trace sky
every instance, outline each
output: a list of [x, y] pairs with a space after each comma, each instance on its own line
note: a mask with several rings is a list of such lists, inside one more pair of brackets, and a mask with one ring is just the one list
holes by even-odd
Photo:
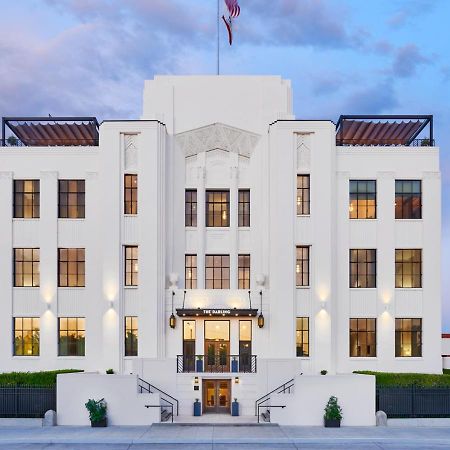
[[[436, 145], [441, 147], [442, 193], [442, 228], [443, 330], [450, 330], [450, 0], [240, 0], [241, 14], [235, 25], [235, 42], [231, 48], [227, 44], [225, 29], [221, 29], [221, 74], [263, 74], [280, 75], [293, 81], [295, 115], [301, 119], [330, 119], [336, 121], [340, 114], [434, 114]], [[141, 113], [143, 82], [157, 74], [214, 74], [216, 69], [216, 0], [0, 0], [0, 116], [78, 115], [97, 116], [98, 120], [139, 118]]]

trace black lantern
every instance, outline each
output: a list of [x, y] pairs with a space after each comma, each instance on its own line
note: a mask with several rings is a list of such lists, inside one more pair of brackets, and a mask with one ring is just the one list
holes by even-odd
[[260, 292], [260, 299], [261, 303], [260, 308], [260, 313], [258, 317], [258, 327], [263, 329], [265, 320], [262, 311], [262, 289]]
[[171, 315], [169, 319], [169, 324], [170, 328], [174, 329], [176, 326], [176, 318], [173, 312], [173, 306], [175, 293], [176, 292], [172, 291], [172, 311]]

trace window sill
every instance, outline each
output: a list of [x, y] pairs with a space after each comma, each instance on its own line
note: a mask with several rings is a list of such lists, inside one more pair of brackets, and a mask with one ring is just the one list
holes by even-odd
[[187, 230], [191, 230], [192, 231], [197, 229], [197, 226], [185, 226], [186, 231]]
[[140, 286], [135, 285], [137, 286], [133, 285], [126, 285], [125, 284], [124, 289], [136, 289]]
[[407, 292], [416, 291], [423, 291], [423, 287], [421, 288], [407, 288], [401, 287], [397, 287], [396, 286], [395, 291], [403, 291]]
[[64, 359], [71, 360], [81, 360], [85, 359], [85, 356], [62, 356], [58, 355], [57, 358], [60, 360]]
[[221, 231], [225, 231], [230, 229], [230, 226], [223, 226], [219, 227], [209, 226], [205, 226], [206, 230]]
[[356, 290], [356, 291], [360, 290], [364, 290], [368, 291], [367, 290], [375, 291], [378, 289], [375, 287], [370, 287], [366, 288], [362, 287], [359, 288], [355, 287], [349, 287], [350, 290]]
[[12, 355], [13, 359], [19, 359], [17, 360], [24, 359], [39, 359], [40, 357], [40, 355], [27, 355], [29, 356], [23, 355]]
[[375, 221], [375, 222], [379, 219], [377, 218], [349, 218], [350, 221], [355, 222], [366, 222], [370, 221], [371, 222]]
[[86, 286], [58, 286], [58, 290], [82, 290], [86, 288]]
[[62, 218], [58, 217], [58, 221], [66, 222], [73, 221], [83, 222], [87, 219], [85, 218]]
[[296, 286], [296, 289], [309, 289], [312, 287], [310, 286]]
[[296, 217], [300, 218], [304, 217], [305, 218], [310, 218], [311, 216], [311, 214], [296, 214]]
[[396, 217], [395, 221], [398, 222], [422, 222], [423, 220], [423, 218], [417, 219], [397, 219]]
[[239, 229], [237, 230], [248, 231], [251, 229], [251, 226], [238, 226], [237, 228]]
[[33, 222], [31, 221], [36, 221], [40, 220], [40, 217], [36, 217], [38, 218], [13, 218], [13, 222], [15, 221], [20, 222], [24, 222], [28, 221]]
[[14, 289], [26, 289], [35, 290], [35, 289], [37, 290], [41, 287], [39, 286], [13, 286]]
[[309, 356], [296, 356], [296, 359], [309, 361], [312, 358]]
[[369, 361], [373, 360], [377, 360], [378, 358], [377, 356], [371, 357], [361, 357], [349, 356], [349, 359], [352, 360], [356, 361], [367, 360]]
[[138, 356], [124, 356], [123, 359], [126, 360], [134, 360], [139, 358], [139, 354]]
[[123, 216], [126, 217], [136, 217], [138, 216], [137, 212], [136, 214], [130, 214], [124, 213]]
[[415, 357], [409, 356], [397, 357], [396, 355], [395, 360], [402, 361], [402, 360], [405, 361], [419, 361], [423, 360], [423, 356], [421, 357]]

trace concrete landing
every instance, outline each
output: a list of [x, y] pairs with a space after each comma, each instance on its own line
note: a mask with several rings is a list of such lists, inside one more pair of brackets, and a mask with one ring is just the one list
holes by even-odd
[[[218, 426], [223, 425], [228, 426], [232, 425], [241, 426], [247, 426], [258, 425], [257, 418], [255, 415], [249, 416], [232, 416], [229, 414], [204, 414], [201, 416], [193, 417], [195, 416], [186, 415], [174, 416], [174, 423], [178, 425], [211, 425]], [[170, 424], [172, 422], [165, 422], [160, 425]]]

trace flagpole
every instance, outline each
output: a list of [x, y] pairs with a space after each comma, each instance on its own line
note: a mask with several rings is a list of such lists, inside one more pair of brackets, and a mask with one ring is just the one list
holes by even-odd
[[220, 0], [217, 0], [217, 75], [221, 74], [220, 73], [220, 8], [219, 4]]

